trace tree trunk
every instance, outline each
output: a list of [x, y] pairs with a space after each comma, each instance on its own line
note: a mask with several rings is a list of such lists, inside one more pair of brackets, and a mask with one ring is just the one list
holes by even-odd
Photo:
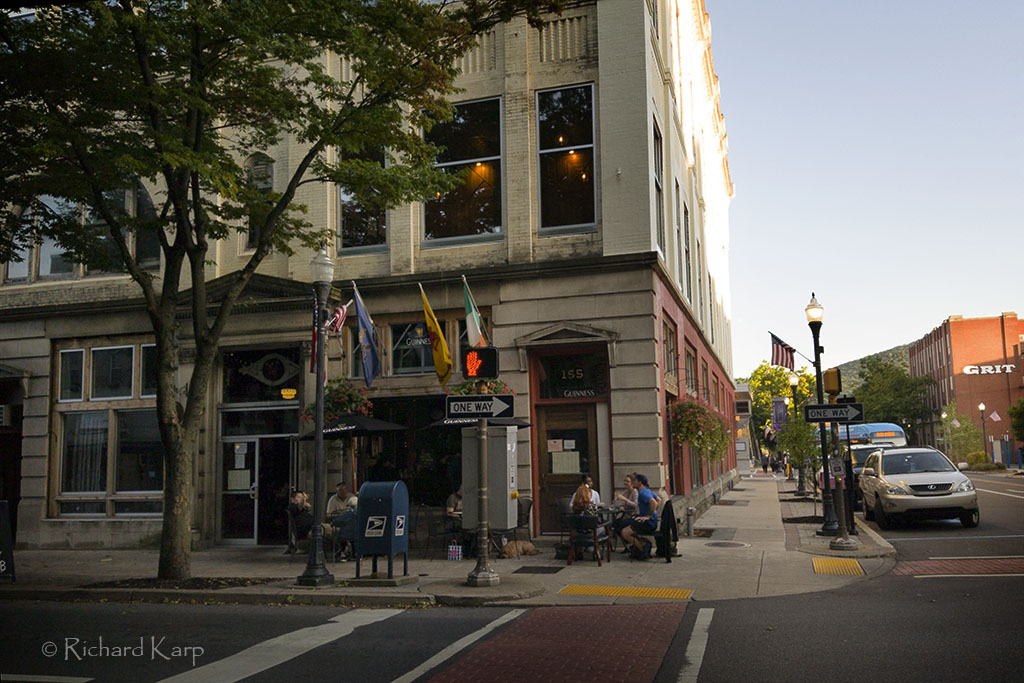
[[192, 453], [194, 449], [188, 440], [177, 441], [168, 452], [166, 458], [163, 519], [158, 574], [159, 579], [186, 579], [191, 577], [191, 510], [192, 488]]

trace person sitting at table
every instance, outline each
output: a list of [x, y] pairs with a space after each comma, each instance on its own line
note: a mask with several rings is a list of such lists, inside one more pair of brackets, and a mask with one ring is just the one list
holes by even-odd
[[[325, 521], [322, 526], [324, 531], [324, 537], [328, 539], [335, 539], [337, 529], [343, 526], [347, 516], [355, 515], [358, 502], [357, 496], [350, 494], [346, 482], [338, 482], [336, 489], [336, 493], [331, 496], [327, 503]], [[345, 540], [335, 548], [335, 556], [339, 558], [349, 541]]]
[[632, 517], [628, 525], [623, 527], [621, 535], [625, 543], [630, 546], [634, 557], [641, 559], [648, 559], [651, 555], [652, 543], [643, 539], [642, 535], [653, 535], [657, 528], [657, 517], [658, 497], [650, 490], [648, 480], [645, 475], [638, 473], [633, 475], [634, 481], [639, 488], [637, 492], [638, 514]]
[[458, 531], [462, 529], [461, 523], [463, 507], [463, 492], [461, 484], [455, 492], [448, 497], [445, 508], [445, 524], [447, 529], [451, 531]]
[[[616, 494], [615, 506], [622, 514], [612, 521], [612, 529], [622, 538], [621, 533], [623, 528], [629, 525], [632, 518], [638, 511], [638, 488], [635, 482], [635, 474], [627, 474], [624, 480], [624, 492]], [[629, 552], [628, 547], [624, 547], [623, 552]], [[624, 538], [624, 546], [626, 546]]]
[[595, 497], [599, 500], [597, 494], [588, 484], [585, 477], [583, 482], [578, 487], [571, 500], [571, 506], [574, 514], [597, 515], [597, 503], [593, 502]]
[[[297, 489], [293, 489], [290, 498], [290, 502], [287, 509], [288, 514], [293, 521], [295, 529], [295, 541], [307, 538], [313, 526], [313, 517], [307, 495], [302, 491]], [[292, 539], [289, 539], [289, 546], [285, 554], [293, 553], [297, 550], [292, 543]]]
[[593, 480], [589, 473], [585, 473], [581, 475], [581, 485], [574, 494], [571, 505], [575, 506], [577, 496], [583, 487], [586, 487], [590, 492], [589, 501], [595, 508], [601, 505], [600, 493], [593, 489]]

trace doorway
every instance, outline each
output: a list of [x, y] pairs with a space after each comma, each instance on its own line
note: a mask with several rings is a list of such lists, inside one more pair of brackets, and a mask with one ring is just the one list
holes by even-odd
[[594, 403], [561, 405], [542, 405], [537, 407], [537, 424], [538, 482], [539, 486], [538, 509], [541, 533], [555, 533], [559, 532], [558, 499], [572, 496], [579, 484], [583, 473], [589, 473], [594, 480], [594, 490], [600, 489], [596, 407]]
[[287, 543], [287, 523], [286, 512], [289, 496], [290, 446], [288, 437], [250, 437], [223, 441], [221, 459], [221, 539], [224, 543], [245, 545], [258, 544], [281, 545]]

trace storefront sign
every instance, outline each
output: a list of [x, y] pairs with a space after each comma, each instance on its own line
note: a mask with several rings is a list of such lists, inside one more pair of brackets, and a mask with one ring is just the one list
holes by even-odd
[[964, 374], [973, 375], [977, 375], [1012, 373], [1016, 367], [1014, 364], [1005, 364], [1001, 365], [970, 365], [964, 366], [963, 370]]

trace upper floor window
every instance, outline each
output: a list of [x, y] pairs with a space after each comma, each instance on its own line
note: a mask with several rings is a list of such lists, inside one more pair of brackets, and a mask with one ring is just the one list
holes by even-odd
[[684, 292], [687, 301], [692, 302], [692, 283], [690, 237], [690, 219], [688, 207], [684, 202], [682, 207], [683, 219], [683, 243], [684, 275], [685, 279]]
[[[252, 185], [254, 189], [263, 194], [268, 194], [273, 190], [274, 161], [267, 155], [260, 152], [249, 157], [244, 164], [244, 168], [248, 182]], [[251, 249], [255, 248], [260, 236], [260, 230], [269, 211], [270, 205], [262, 202], [251, 207], [249, 215], [246, 248]]]
[[664, 371], [666, 375], [676, 375], [676, 328], [670, 321], [663, 321], [663, 351]]
[[595, 221], [596, 194], [594, 187], [594, 142], [593, 85], [588, 84], [537, 92], [539, 169], [540, 179], [540, 229], [586, 227], [594, 226]]
[[[25, 282], [70, 276], [74, 273], [75, 265], [70, 256], [52, 238], [40, 236], [34, 244], [24, 247], [18, 252], [19, 260], [6, 263], [5, 282]], [[42, 221], [76, 213], [75, 207], [67, 202], [51, 196], [45, 195], [37, 198], [26, 208], [22, 218], [31, 225], [39, 225]]]
[[456, 188], [425, 203], [424, 240], [456, 239], [498, 234], [502, 231], [502, 181], [501, 108], [499, 98], [456, 104], [452, 121], [438, 123], [426, 135], [427, 141], [441, 148], [434, 165], [452, 175], [460, 174], [462, 179]]
[[653, 169], [653, 181], [655, 196], [655, 223], [658, 247], [661, 252], [665, 253], [665, 238], [663, 200], [663, 142], [661, 134], [656, 122], [653, 125], [653, 142], [654, 146]]
[[709, 383], [709, 375], [707, 361], [702, 361], [701, 374], [701, 380], [702, 396], [705, 402], [709, 402], [710, 398]]
[[697, 381], [697, 365], [696, 360], [697, 356], [696, 351], [690, 343], [686, 341], [685, 348], [685, 359], [686, 389], [688, 394], [696, 395], [698, 386]]
[[[371, 199], [358, 201], [352, 193], [339, 185], [340, 223], [338, 248], [346, 250], [367, 250], [385, 245], [387, 241], [386, 229], [387, 223], [387, 212]], [[374, 165], [385, 166], [385, 150], [378, 145], [351, 156], [352, 159], [365, 163], [368, 167]], [[363, 185], [371, 196], [375, 191], [373, 182], [367, 182]], [[359, 176], [358, 171], [353, 171], [354, 176]]]

